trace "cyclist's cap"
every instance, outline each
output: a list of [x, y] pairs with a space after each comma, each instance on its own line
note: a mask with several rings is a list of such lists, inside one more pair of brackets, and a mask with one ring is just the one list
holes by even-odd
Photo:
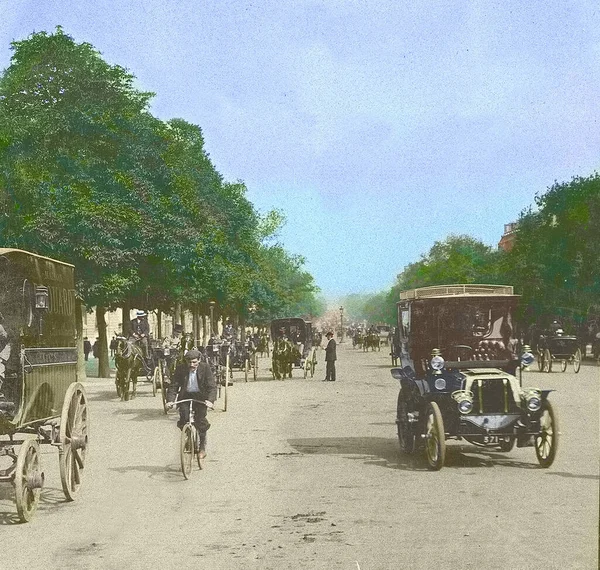
[[197, 350], [193, 349], [188, 351], [185, 355], [185, 359], [187, 360], [200, 359], [201, 355], [201, 353]]

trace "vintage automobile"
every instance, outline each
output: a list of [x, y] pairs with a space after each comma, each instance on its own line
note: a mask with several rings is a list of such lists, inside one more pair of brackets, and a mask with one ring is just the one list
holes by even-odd
[[548, 398], [549, 390], [522, 386], [522, 369], [535, 359], [526, 345], [520, 348], [513, 318], [519, 298], [511, 286], [491, 285], [446, 285], [402, 291], [398, 305], [399, 349], [400, 367], [391, 369], [392, 376], [400, 382], [396, 422], [401, 451], [410, 454], [424, 447], [429, 469], [438, 470], [444, 466], [447, 439], [465, 440], [474, 445], [507, 452], [516, 447], [534, 447], [538, 462], [543, 467], [549, 467], [555, 459], [558, 442], [557, 416]]
[[76, 340], [74, 266], [18, 249], [0, 248], [0, 461], [0, 481], [14, 484], [17, 511], [21, 522], [29, 521], [36, 511], [45, 479], [42, 464], [41, 444], [48, 444], [58, 449], [60, 473], [63, 491], [68, 500], [75, 499], [80, 489], [88, 446], [88, 412], [86, 391], [77, 378], [78, 349]]

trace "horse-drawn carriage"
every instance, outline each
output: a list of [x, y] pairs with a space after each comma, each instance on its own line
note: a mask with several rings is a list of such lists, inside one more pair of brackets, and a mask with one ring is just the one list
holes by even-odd
[[565, 335], [559, 332], [554, 332], [540, 335], [537, 343], [538, 361], [539, 371], [552, 372], [553, 361], [560, 361], [561, 367], [561, 371], [566, 371], [568, 361], [572, 364], [575, 373], [579, 372], [581, 364], [582, 354], [579, 339], [575, 336], [569, 335]]
[[257, 360], [256, 349], [251, 337], [247, 337], [245, 341], [235, 340], [232, 343], [232, 348], [230, 358], [230, 364], [231, 370], [243, 371], [246, 383], [251, 372], [253, 375], [253, 379], [257, 380]]
[[379, 333], [376, 328], [371, 328], [364, 336], [362, 344], [363, 349], [366, 353], [370, 348], [373, 351], [377, 350], [379, 351], [381, 350]]
[[293, 368], [303, 369], [305, 379], [309, 374], [313, 378], [317, 362], [316, 349], [313, 345], [312, 324], [300, 318], [273, 319], [270, 326], [273, 345], [272, 371], [274, 378], [279, 379], [287, 376], [291, 377]]
[[14, 484], [18, 516], [22, 522], [29, 521], [37, 509], [45, 479], [41, 464], [40, 444], [49, 444], [58, 448], [60, 472], [63, 491], [68, 500], [74, 500], [80, 488], [88, 444], [88, 416], [87, 399], [84, 387], [77, 379], [77, 356], [75, 312], [74, 267], [68, 264], [21, 250], [0, 248], [0, 436], [7, 436], [6, 440], [0, 439], [0, 455], [3, 467], [0, 471], [0, 481]]

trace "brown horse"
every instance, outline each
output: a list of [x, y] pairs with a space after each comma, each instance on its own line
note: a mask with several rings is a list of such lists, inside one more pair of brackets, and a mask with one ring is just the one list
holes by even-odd
[[118, 335], [117, 340], [117, 347], [115, 355], [116, 375], [115, 383], [118, 396], [123, 400], [127, 401], [131, 398], [135, 397], [137, 385], [137, 377], [145, 371], [146, 367], [142, 348], [134, 341]]

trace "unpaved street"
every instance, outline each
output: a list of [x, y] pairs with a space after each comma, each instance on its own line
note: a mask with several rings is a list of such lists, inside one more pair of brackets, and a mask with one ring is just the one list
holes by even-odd
[[209, 455], [204, 471], [194, 471], [191, 481], [184, 481], [179, 468], [179, 436], [174, 415], [164, 416], [159, 396], [152, 398], [150, 385], [140, 384], [136, 400], [121, 403], [115, 397], [112, 381], [92, 378], [87, 381], [91, 421], [91, 443], [82, 492], [76, 503], [65, 503], [61, 488], [56, 450], [42, 446], [47, 481], [39, 509], [31, 524], [17, 524], [11, 486], [0, 489], [2, 569], [139, 569], [145, 568], [264, 569], [574, 569], [597, 569], [599, 461], [598, 415], [600, 368], [586, 363], [579, 374], [528, 372], [525, 384], [557, 389], [551, 396], [560, 416], [562, 437], [557, 462], [548, 470], [539, 469], [533, 448], [515, 449], [507, 455], [449, 441], [446, 467], [439, 472], [428, 472], [421, 456], [409, 457], [399, 455], [395, 429], [396, 381], [391, 378], [388, 350], [366, 354], [347, 343], [338, 346], [338, 383], [324, 383], [323, 352], [314, 379], [304, 380], [298, 370], [292, 380], [274, 381], [269, 376], [267, 359], [262, 359], [258, 382], [244, 383], [240, 372], [230, 390], [229, 410], [210, 412]]

